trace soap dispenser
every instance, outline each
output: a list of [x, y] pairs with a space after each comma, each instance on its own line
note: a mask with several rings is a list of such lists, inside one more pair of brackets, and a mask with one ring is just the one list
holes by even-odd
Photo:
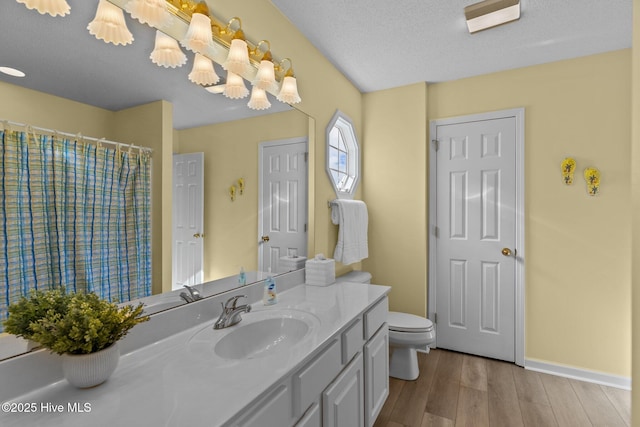
[[267, 277], [264, 282], [263, 303], [265, 305], [272, 305], [277, 303], [277, 293], [275, 280], [271, 273], [271, 268], [269, 268]]
[[244, 286], [247, 284], [246, 279], [246, 275], [245, 271], [243, 267], [241, 267], [240, 270], [238, 280], [238, 285], [240, 286]]

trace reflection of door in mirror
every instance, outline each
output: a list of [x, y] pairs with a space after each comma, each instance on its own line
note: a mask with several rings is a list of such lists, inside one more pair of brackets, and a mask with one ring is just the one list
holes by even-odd
[[307, 178], [308, 173], [307, 160], [307, 140], [302, 138], [295, 138], [286, 140], [269, 142], [260, 144], [260, 197], [259, 239], [258, 254], [260, 271], [266, 271], [279, 272], [278, 263], [281, 256], [306, 256], [307, 246]]
[[191, 153], [187, 154], [174, 154], [173, 159], [173, 248], [172, 252], [173, 262], [172, 272], [173, 277], [172, 284], [172, 290], [180, 289], [187, 285], [191, 286], [200, 284], [203, 280], [203, 243], [204, 235], [203, 224], [204, 194], [204, 181], [203, 174], [204, 153]]

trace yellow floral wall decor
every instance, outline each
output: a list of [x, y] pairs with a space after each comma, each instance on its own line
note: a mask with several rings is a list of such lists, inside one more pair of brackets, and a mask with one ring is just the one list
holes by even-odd
[[568, 157], [563, 160], [561, 165], [562, 169], [563, 180], [566, 185], [571, 185], [573, 182], [574, 173], [576, 168], [576, 164], [575, 159], [571, 158], [572, 157]]
[[594, 196], [599, 192], [600, 180], [600, 172], [597, 168], [589, 167], [584, 170], [584, 176], [587, 186], [587, 190], [589, 195]]

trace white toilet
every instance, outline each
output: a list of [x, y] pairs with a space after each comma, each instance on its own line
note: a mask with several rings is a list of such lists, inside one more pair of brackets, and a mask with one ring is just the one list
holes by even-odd
[[[389, 330], [389, 343], [392, 350], [389, 372], [391, 377], [407, 380], [416, 380], [419, 375], [419, 368], [417, 358], [417, 349], [423, 350], [428, 352], [430, 344], [435, 343], [435, 329], [432, 322], [428, 319], [411, 314], [396, 312], [389, 312], [387, 319]], [[335, 282], [348, 282], [371, 283], [371, 274], [363, 271], [353, 271], [337, 278]]]

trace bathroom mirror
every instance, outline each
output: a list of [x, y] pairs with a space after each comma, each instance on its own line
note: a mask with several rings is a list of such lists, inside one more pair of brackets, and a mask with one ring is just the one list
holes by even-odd
[[[14, 1], [6, 2], [0, 15], [3, 36], [0, 42], [0, 65], [40, 71], [21, 79], [0, 74], [0, 82], [23, 87], [115, 111], [159, 100], [169, 100], [173, 106], [174, 151], [181, 153], [180, 144], [187, 145], [189, 134], [195, 128], [214, 130], [218, 126], [231, 126], [236, 119], [246, 123], [259, 123], [263, 127], [272, 116], [277, 122], [276, 128], [282, 128], [284, 122], [308, 130], [310, 117], [270, 97], [272, 109], [255, 112], [246, 106], [248, 99], [232, 100], [208, 92], [187, 80], [194, 54], [187, 51], [188, 63], [181, 68], [171, 69], [159, 68], [148, 59], [154, 43], [155, 30], [138, 22], [125, 13], [127, 25], [134, 36], [133, 44], [126, 46], [115, 46], [96, 39], [87, 32], [86, 25], [94, 18], [97, 1], [69, 0], [71, 14], [64, 17], [52, 17], [40, 14]], [[215, 256], [208, 260], [205, 247], [205, 282], [218, 280], [207, 295], [232, 289], [238, 285], [236, 277], [225, 280], [229, 273], [235, 276], [239, 266], [244, 266], [248, 273], [248, 282], [263, 279], [254, 272], [257, 268], [258, 229], [255, 225], [256, 210], [243, 210], [244, 205], [236, 204], [233, 222], [228, 228], [238, 227], [253, 228], [253, 240], [246, 243], [246, 250], [234, 260], [235, 265], [229, 267], [229, 260], [225, 259], [225, 268], [215, 268]], [[247, 165], [257, 165], [258, 149], [257, 143], [254, 149], [243, 149], [242, 156], [235, 156], [236, 163], [227, 167], [237, 169], [236, 178], [245, 177], [248, 190], [244, 198], [254, 197], [258, 182], [247, 179]], [[205, 181], [205, 186], [215, 186], [216, 192], [226, 192], [231, 182], [218, 183]], [[163, 304], [162, 295], [148, 297], [156, 299], [158, 308], [173, 306]], [[28, 124], [56, 129], [55, 125], [43, 125], [33, 118]], [[265, 140], [280, 139], [277, 133], [265, 132]], [[205, 209], [205, 216], [214, 216], [208, 209], [216, 210], [215, 204]], [[61, 131], [75, 133], [76, 129], [56, 128]], [[20, 109], [28, 109], [28, 103], [20, 102]], [[236, 128], [252, 128], [241, 124]], [[216, 238], [209, 233], [207, 240]], [[99, 137], [104, 135], [85, 135]]]

